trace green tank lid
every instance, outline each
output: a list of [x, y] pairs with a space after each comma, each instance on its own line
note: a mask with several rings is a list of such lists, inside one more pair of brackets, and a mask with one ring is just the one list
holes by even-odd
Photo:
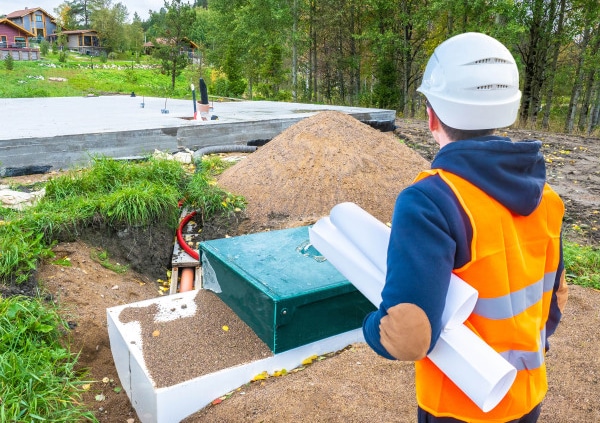
[[366, 314], [374, 309], [373, 305], [308, 243], [308, 226], [296, 228], [272, 231], [202, 242], [200, 246], [203, 270], [203, 287], [215, 290], [221, 299], [249, 325], [274, 353], [280, 352], [360, 327]]

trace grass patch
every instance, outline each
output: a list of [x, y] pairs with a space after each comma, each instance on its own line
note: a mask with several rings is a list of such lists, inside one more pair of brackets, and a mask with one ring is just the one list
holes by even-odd
[[578, 244], [569, 242], [564, 242], [564, 260], [567, 279], [570, 283], [600, 290], [600, 249], [588, 246], [582, 246]]
[[242, 197], [222, 190], [216, 183], [215, 176], [221, 173], [233, 164], [223, 161], [217, 156], [209, 156], [198, 163], [197, 171], [186, 186], [185, 204], [194, 209], [198, 210], [202, 222], [220, 213], [229, 213], [240, 211], [246, 207], [246, 200]]
[[69, 257], [64, 257], [62, 258], [56, 259], [51, 262], [52, 264], [65, 267], [71, 267], [72, 265], [72, 263]]
[[21, 227], [15, 223], [10, 222], [0, 225], [0, 270], [1, 280], [6, 283], [18, 285], [28, 280], [31, 273], [36, 269], [38, 261], [42, 258], [48, 258], [53, 256], [51, 249], [43, 240], [43, 234], [32, 231]]
[[62, 345], [63, 333], [68, 331], [68, 325], [59, 316], [55, 309], [37, 299], [22, 297], [0, 298], [0, 399], [0, 422], [26, 422], [41, 421], [64, 422], [96, 421], [92, 413], [83, 408], [80, 402], [84, 375], [75, 372], [75, 367], [77, 356], [70, 353], [67, 347]]
[[[102, 64], [97, 58], [69, 53], [65, 64], [58, 61], [58, 54], [51, 53], [37, 61], [15, 61], [13, 70], [7, 70], [0, 63], [0, 78], [4, 82], [0, 86], [0, 98], [14, 98], [63, 97], [112, 94], [128, 94], [132, 92], [150, 97], [191, 98], [190, 83], [198, 80], [198, 70], [190, 66], [177, 76], [175, 90], [171, 89], [171, 76], [161, 72], [160, 65], [152, 56], [142, 56], [140, 63], [122, 60], [112, 60]], [[54, 78], [65, 78], [61, 83]]]
[[118, 274], [123, 274], [127, 272], [129, 268], [127, 265], [122, 265], [118, 263], [114, 263], [110, 260], [108, 252], [104, 250], [93, 250], [90, 254], [92, 259], [100, 264], [104, 267]]
[[34, 206], [23, 212], [0, 208], [0, 282], [18, 284], [27, 280], [36, 268], [39, 261], [52, 256], [51, 246], [55, 240], [74, 241], [85, 227], [92, 224], [103, 223], [115, 228], [130, 227], [140, 227], [167, 223], [175, 232], [179, 219], [179, 201], [185, 198], [186, 204], [194, 208], [204, 220], [220, 213], [229, 213], [240, 210], [246, 205], [242, 197], [225, 192], [216, 185], [215, 176], [231, 165], [215, 156], [203, 162], [198, 172], [192, 175], [186, 172], [186, 167], [174, 160], [153, 157], [137, 162], [120, 161], [105, 157], [93, 157], [91, 166], [87, 169], [69, 172], [45, 182], [46, 195]]

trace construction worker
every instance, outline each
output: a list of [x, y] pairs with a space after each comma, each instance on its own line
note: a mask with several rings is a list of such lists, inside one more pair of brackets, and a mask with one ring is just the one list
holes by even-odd
[[[430, 132], [440, 147], [429, 171], [422, 172], [412, 184], [399, 194], [394, 209], [387, 259], [387, 272], [380, 308], [365, 318], [363, 329], [366, 341], [374, 351], [386, 358], [415, 362], [418, 422], [536, 422], [540, 413], [540, 405], [547, 391], [545, 354], [549, 347], [548, 338], [555, 330], [561, 317], [567, 294], [562, 257], [561, 229], [564, 207], [561, 200], [545, 181], [545, 165], [539, 141], [512, 142], [508, 137], [494, 135], [495, 129], [507, 127], [516, 121], [520, 98], [518, 70], [512, 55], [499, 41], [481, 33], [466, 33], [448, 39], [436, 48], [427, 65], [419, 91], [426, 97]], [[479, 291], [477, 305], [465, 324], [517, 369], [517, 375], [506, 396], [490, 411], [484, 412], [426, 357], [435, 346], [442, 330], [441, 321], [451, 272]]]

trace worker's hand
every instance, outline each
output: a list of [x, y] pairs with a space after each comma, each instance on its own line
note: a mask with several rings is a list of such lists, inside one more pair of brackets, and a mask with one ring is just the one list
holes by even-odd
[[403, 303], [392, 307], [387, 310], [388, 314], [382, 318], [379, 326], [381, 343], [388, 352], [394, 357], [399, 360], [406, 361], [416, 361], [425, 357], [430, 345], [431, 339], [431, 327], [427, 316], [423, 310], [415, 304], [407, 303]]

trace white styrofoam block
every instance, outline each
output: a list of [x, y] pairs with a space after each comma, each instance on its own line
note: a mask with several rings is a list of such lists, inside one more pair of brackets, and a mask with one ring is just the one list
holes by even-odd
[[191, 304], [194, 304], [193, 313], [197, 312], [194, 301], [196, 291], [186, 292], [107, 309], [108, 329], [112, 353], [120, 380], [128, 396], [142, 423], [163, 423], [178, 422], [204, 407], [217, 398], [243, 385], [259, 374], [265, 371], [271, 374], [278, 370], [286, 369], [290, 370], [301, 365], [302, 361], [314, 355], [321, 355], [339, 350], [351, 344], [364, 341], [361, 328], [343, 333], [262, 359], [232, 367], [186, 381], [169, 387], [156, 388], [144, 363], [140, 325], [136, 322], [122, 323], [118, 318], [121, 311], [129, 307], [144, 307], [154, 304], [160, 306], [157, 319], [164, 320], [183, 316], [162, 313], [162, 311], [174, 309], [173, 302], [188, 304], [188, 308], [174, 307], [189, 316]]

